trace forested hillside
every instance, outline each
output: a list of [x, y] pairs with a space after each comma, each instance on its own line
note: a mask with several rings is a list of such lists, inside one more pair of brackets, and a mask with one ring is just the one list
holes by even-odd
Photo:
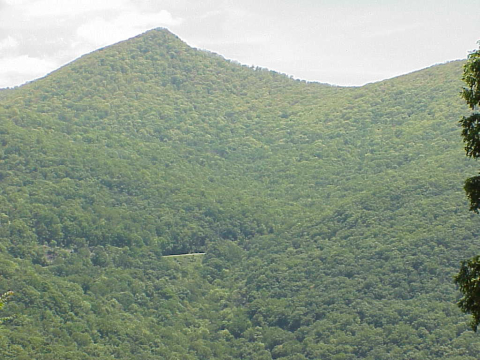
[[[0, 91], [0, 293], [13, 289], [15, 294], [0, 315], [15, 317], [0, 327], [0, 356], [5, 359], [333, 359], [478, 359], [480, 344], [455, 304], [459, 295], [452, 281], [461, 260], [475, 255], [480, 247], [478, 219], [469, 213], [462, 187], [463, 179], [475, 173], [475, 165], [464, 158], [458, 121], [468, 110], [460, 98], [462, 62], [444, 64], [390, 80], [353, 89], [295, 80], [268, 70], [242, 66], [211, 53], [192, 49], [167, 30], [158, 29], [83, 57], [44, 78], [15, 89]], [[196, 257], [169, 257], [164, 255], [206, 252]]]

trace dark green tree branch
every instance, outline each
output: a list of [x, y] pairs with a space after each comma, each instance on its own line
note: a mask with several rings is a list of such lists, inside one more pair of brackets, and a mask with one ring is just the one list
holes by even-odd
[[[463, 89], [462, 96], [473, 112], [469, 117], [463, 117], [460, 121], [463, 129], [462, 134], [463, 139], [467, 156], [476, 159], [480, 158], [480, 113], [477, 111], [480, 104], [480, 49], [469, 55], [466, 63], [464, 67], [463, 80], [466, 85]], [[460, 270], [455, 279], [455, 281], [463, 295], [458, 304], [462, 311], [466, 313], [472, 314], [473, 318], [471, 324], [472, 329], [476, 332], [480, 323], [480, 255], [473, 258], [462, 262]], [[476, 176], [466, 179], [464, 187], [465, 191], [470, 203], [470, 210], [478, 214], [480, 207], [480, 176]]]

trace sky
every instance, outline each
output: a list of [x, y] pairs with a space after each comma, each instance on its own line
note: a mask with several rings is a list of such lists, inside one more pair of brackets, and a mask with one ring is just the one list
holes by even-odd
[[444, 62], [466, 58], [469, 52], [478, 48], [477, 42], [480, 38], [480, 0], [235, 0], [0, 0], [0, 88], [17, 86], [43, 76], [85, 54], [100, 48], [132, 37], [157, 27], [167, 28], [192, 47], [211, 51], [246, 65], [254, 65], [290, 75], [295, 78], [338, 85], [355, 86], [390, 78]]

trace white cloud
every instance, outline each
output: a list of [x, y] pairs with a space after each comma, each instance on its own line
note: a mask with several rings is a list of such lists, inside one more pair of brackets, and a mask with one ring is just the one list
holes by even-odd
[[88, 42], [96, 46], [103, 46], [114, 43], [121, 40], [132, 37], [152, 28], [164, 26], [173, 26], [181, 24], [183, 20], [179, 18], [174, 18], [166, 9], [159, 12], [151, 14], [143, 14], [136, 12], [123, 13], [112, 20], [108, 20], [104, 18], [99, 17], [87, 23], [81, 25], [77, 30], [77, 34], [80, 39]]
[[19, 44], [18, 41], [14, 38], [10, 36], [8, 36], [8, 37], [0, 41], [0, 51], [7, 49], [12, 49], [18, 47]]
[[25, 5], [25, 17], [30, 19], [33, 18], [57, 17], [66, 16], [79, 16], [79, 15], [91, 12], [114, 11], [119, 11], [132, 10], [128, 0], [77, 0], [73, 1], [57, 0], [41, 0], [39, 1], [29, 1], [29, 3], [21, 2], [21, 5]]
[[22, 5], [24, 3], [28, 1], [25, 0], [5, 0], [5, 3], [8, 5]]
[[50, 72], [58, 68], [59, 64], [52, 60], [31, 57], [27, 55], [20, 55], [22, 56], [14, 57], [0, 58], [0, 88], [10, 87], [19, 85], [36, 78], [41, 77]]

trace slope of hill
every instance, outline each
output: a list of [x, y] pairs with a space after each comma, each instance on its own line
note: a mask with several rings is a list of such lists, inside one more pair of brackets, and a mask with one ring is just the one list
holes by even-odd
[[[463, 197], [462, 180], [473, 171], [473, 165], [464, 159], [457, 121], [466, 110], [459, 96], [462, 62], [454, 62], [359, 88], [344, 88], [300, 81], [263, 69], [255, 69], [228, 62], [219, 56], [192, 49], [166, 30], [156, 30], [87, 55], [40, 80], [7, 92], [0, 104], [0, 250], [1, 290], [15, 290], [15, 299], [6, 309], [18, 317], [1, 329], [1, 357], [20, 359], [360, 359], [477, 359], [479, 344], [454, 304], [458, 295], [452, 281], [460, 260], [477, 253], [479, 231]], [[206, 251], [203, 257], [167, 258], [162, 255]]]

